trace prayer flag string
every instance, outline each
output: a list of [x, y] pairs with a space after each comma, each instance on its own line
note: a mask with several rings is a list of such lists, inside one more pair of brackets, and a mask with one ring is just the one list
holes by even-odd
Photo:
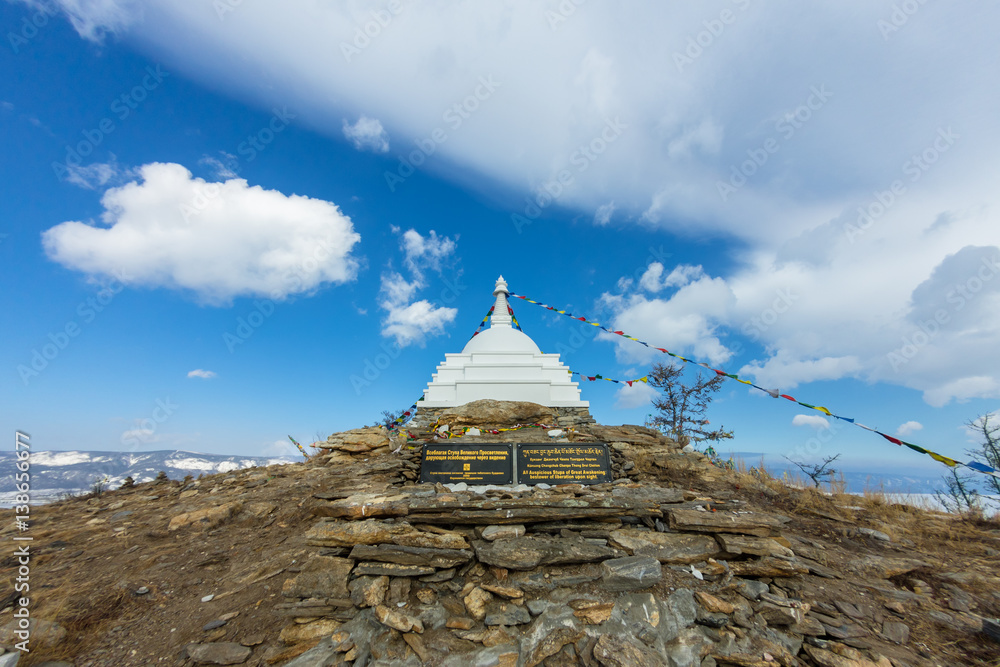
[[[974, 461], [964, 463], [901, 440], [875, 429], [856, 422], [853, 418], [848, 418], [835, 414], [825, 407], [800, 401], [787, 394], [783, 394], [777, 389], [770, 389], [759, 386], [734, 374], [713, 368], [706, 363], [694, 361], [660, 347], [656, 347], [623, 332], [611, 329], [588, 319], [511, 292], [510, 297], [518, 298], [546, 309], [601, 329], [605, 332], [625, 338], [678, 359], [685, 363], [701, 366], [722, 376], [763, 391], [774, 398], [782, 398], [807, 408], [818, 411], [830, 417], [838, 419], [875, 433], [898, 446], [905, 446], [915, 451], [929, 455], [933, 459], [951, 467], [962, 465], [978, 472], [1000, 478], [1000, 471], [987, 465]], [[601, 376], [591, 376], [588, 380], [597, 379]]]

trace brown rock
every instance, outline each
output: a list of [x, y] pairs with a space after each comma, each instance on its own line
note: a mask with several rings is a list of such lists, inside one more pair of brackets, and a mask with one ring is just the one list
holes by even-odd
[[339, 621], [328, 619], [319, 619], [308, 623], [303, 624], [295, 623], [286, 626], [280, 631], [279, 639], [287, 644], [297, 644], [302, 642], [320, 638], [333, 633], [343, 624]]
[[523, 597], [523, 591], [516, 588], [497, 585], [481, 584], [481, 588], [495, 594], [508, 599], [514, 599]]
[[482, 588], [476, 587], [467, 595], [463, 599], [466, 609], [471, 617], [481, 622], [485, 618], [486, 612], [486, 604], [492, 599], [492, 595], [488, 592], [483, 590]]
[[389, 586], [389, 576], [359, 576], [349, 584], [351, 601], [359, 608], [370, 607], [374, 607], [383, 603]]
[[771, 603], [762, 603], [757, 610], [758, 615], [764, 619], [770, 626], [786, 626], [793, 625], [802, 621], [804, 617], [802, 609], [776, 605]]
[[423, 633], [424, 627], [421, 621], [396, 610], [391, 609], [383, 605], [377, 605], [374, 609], [375, 615], [379, 622], [389, 627], [404, 633], [412, 632]]
[[377, 520], [366, 520], [364, 521], [320, 521], [307, 531], [305, 536], [307, 544], [311, 546], [344, 547], [352, 547], [358, 544], [364, 544], [369, 545], [393, 542], [393, 538], [404, 534], [416, 532], [411, 527], [405, 524], [387, 524]]
[[710, 594], [701, 591], [697, 591], [693, 594], [697, 600], [708, 612], [730, 614], [735, 613], [736, 607], [732, 604]]
[[475, 621], [473, 619], [465, 617], [449, 617], [446, 622], [446, 627], [452, 629], [469, 630], [475, 625]]
[[614, 602], [603, 603], [596, 601], [586, 601], [587, 605], [582, 605], [575, 607], [574, 616], [581, 619], [584, 623], [592, 625], [598, 625], [606, 621], [611, 617], [615, 604]]
[[491, 542], [475, 541], [474, 548], [478, 559], [487, 564], [511, 570], [526, 570], [542, 565], [560, 565], [601, 561], [613, 557], [616, 553], [611, 548], [590, 543], [582, 539], [560, 538], [537, 536], [526, 536], [522, 538]]
[[719, 533], [714, 536], [722, 548], [727, 554], [736, 555], [781, 556], [790, 558], [794, 556], [792, 550], [783, 546], [776, 540], [771, 538]]
[[404, 641], [406, 642], [418, 657], [422, 663], [427, 664], [430, 655], [424, 644], [423, 639], [419, 634], [413, 633], [404, 633], [402, 636]]
[[[803, 644], [802, 648], [809, 657], [820, 667], [882, 667], [880, 664], [863, 658], [855, 652], [849, 657], [827, 650], [807, 644]], [[885, 664], [891, 664], [887, 660]], [[852, 657], [856, 655], [859, 657]]]
[[390, 544], [373, 545], [355, 545], [350, 554], [350, 558], [360, 561], [376, 561], [406, 565], [418, 565], [444, 569], [461, 565], [469, 561], [473, 555], [469, 550], [442, 549], [406, 546]]
[[249, 648], [233, 642], [219, 642], [217, 643], [189, 644], [186, 648], [187, 655], [195, 664], [204, 665], [232, 665], [244, 663], [253, 651]]
[[501, 401], [489, 399], [484, 399], [471, 402], [455, 408], [450, 408], [439, 417], [438, 423], [454, 427], [469, 426], [489, 426], [493, 427], [512, 426], [525, 423], [552, 423], [556, 415], [552, 409], [535, 403], [516, 401]]
[[622, 529], [611, 532], [610, 543], [636, 556], [650, 556], [664, 563], [686, 564], [699, 562], [719, 554], [719, 545], [712, 536], [680, 533], [664, 533], [631, 529]]
[[223, 504], [215, 507], [178, 514], [171, 519], [168, 525], [168, 531], [174, 531], [189, 526], [204, 530], [214, 528], [234, 515], [242, 507], [241, 503], [237, 501]]
[[927, 563], [919, 560], [906, 558], [894, 558], [869, 555], [851, 560], [848, 564], [848, 568], [857, 573], [886, 579], [915, 570], [922, 567], [928, 567]]
[[659, 667], [664, 664], [661, 656], [641, 643], [628, 637], [614, 634], [602, 634], [594, 647], [594, 657], [605, 667]]
[[516, 638], [500, 625], [482, 630], [471, 632], [461, 632], [457, 635], [463, 639], [480, 643], [487, 647], [496, 646], [516, 642]]
[[809, 568], [798, 562], [792, 562], [770, 557], [765, 557], [757, 560], [730, 562], [730, 569], [733, 575], [743, 577], [788, 577], [809, 573]]
[[367, 562], [363, 563], [359, 563], [354, 569], [355, 576], [365, 576], [414, 577], [429, 575], [435, 572], [435, 568], [416, 565], [399, 565], [391, 563]]
[[285, 581], [282, 590], [282, 595], [286, 597], [307, 598], [346, 598], [349, 594], [347, 586], [348, 577], [354, 562], [345, 558], [318, 556], [306, 562], [299, 574]]
[[584, 633], [571, 628], [557, 627], [546, 634], [525, 658], [524, 667], [536, 667], [547, 658], [557, 654], [565, 645], [574, 643], [583, 638]]
[[789, 520], [762, 513], [737, 513], [725, 511], [702, 511], [691, 509], [669, 509], [670, 526], [675, 530], [717, 533], [735, 533], [765, 537], [778, 530]]

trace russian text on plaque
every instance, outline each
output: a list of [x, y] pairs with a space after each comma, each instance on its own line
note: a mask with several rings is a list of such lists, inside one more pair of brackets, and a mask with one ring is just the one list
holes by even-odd
[[606, 444], [588, 443], [558, 445], [531, 443], [522, 443], [517, 445], [517, 478], [519, 483], [530, 485], [542, 483], [551, 484], [596, 484], [612, 481], [609, 452]]
[[422, 451], [421, 483], [457, 483], [462, 482], [479, 485], [488, 484], [509, 484], [513, 482], [513, 455], [511, 446], [504, 444], [425, 444]]

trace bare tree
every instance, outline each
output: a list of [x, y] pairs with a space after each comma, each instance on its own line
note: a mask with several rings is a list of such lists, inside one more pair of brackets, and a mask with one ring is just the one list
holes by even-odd
[[387, 410], [383, 410], [381, 414], [381, 418], [376, 422], [376, 426], [384, 426], [387, 430], [391, 430], [395, 423], [398, 416], [404, 413], [402, 411], [398, 412], [394, 412]]
[[[1000, 471], [1000, 424], [995, 423], [998, 415], [988, 413], [966, 423], [967, 427], [982, 439], [978, 449], [973, 449], [968, 452], [975, 460]], [[983, 475], [983, 480], [989, 493], [1000, 496], [1000, 479], [989, 475]]]
[[971, 517], [978, 517], [982, 515], [982, 498], [973, 485], [973, 475], [960, 474], [956, 468], [949, 468], [948, 474], [944, 478], [946, 489], [935, 491], [935, 495], [946, 511]]
[[787, 457], [783, 457], [798, 467], [804, 474], [810, 478], [816, 488], [820, 487], [822, 479], [826, 477], [832, 478], [837, 472], [834, 468], [829, 468], [829, 465], [839, 458], [840, 454], [824, 458], [821, 464], [808, 464], [796, 461]]
[[694, 384], [687, 385], [682, 382], [683, 368], [678, 365], [656, 363], [649, 375], [649, 384], [661, 390], [661, 394], [653, 400], [653, 405], [660, 412], [650, 420], [653, 425], [662, 429], [681, 444], [688, 444], [691, 440], [698, 441], [708, 440], [715, 441], [732, 438], [732, 431], [727, 431], [721, 426], [715, 430], [707, 429], [709, 422], [704, 416], [714, 393], [719, 390], [724, 380], [723, 376], [717, 375], [710, 377], [700, 374]]

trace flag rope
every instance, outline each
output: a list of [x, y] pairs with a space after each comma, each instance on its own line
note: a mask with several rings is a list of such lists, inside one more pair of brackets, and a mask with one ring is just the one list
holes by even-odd
[[588, 319], [531, 299], [523, 295], [510, 293], [511, 297], [518, 298], [546, 309], [601, 329], [608, 333], [626, 338], [649, 348], [656, 350], [687, 363], [703, 367], [723, 377], [729, 378], [762, 391], [774, 398], [782, 398], [797, 404], [820, 412], [826, 415], [852, 424], [858, 427], [877, 434], [897, 446], [904, 446], [919, 453], [925, 454], [951, 468], [960, 465], [978, 472], [1000, 478], [1000, 471], [977, 461], [972, 461], [965, 463], [891, 436], [878, 430], [855, 421], [855, 419], [835, 414], [825, 407], [800, 401], [789, 395], [781, 393], [779, 389], [769, 389], [758, 385], [737, 375], [714, 368], [707, 363], [694, 361], [660, 347], [656, 347], [623, 332], [611, 329]]

